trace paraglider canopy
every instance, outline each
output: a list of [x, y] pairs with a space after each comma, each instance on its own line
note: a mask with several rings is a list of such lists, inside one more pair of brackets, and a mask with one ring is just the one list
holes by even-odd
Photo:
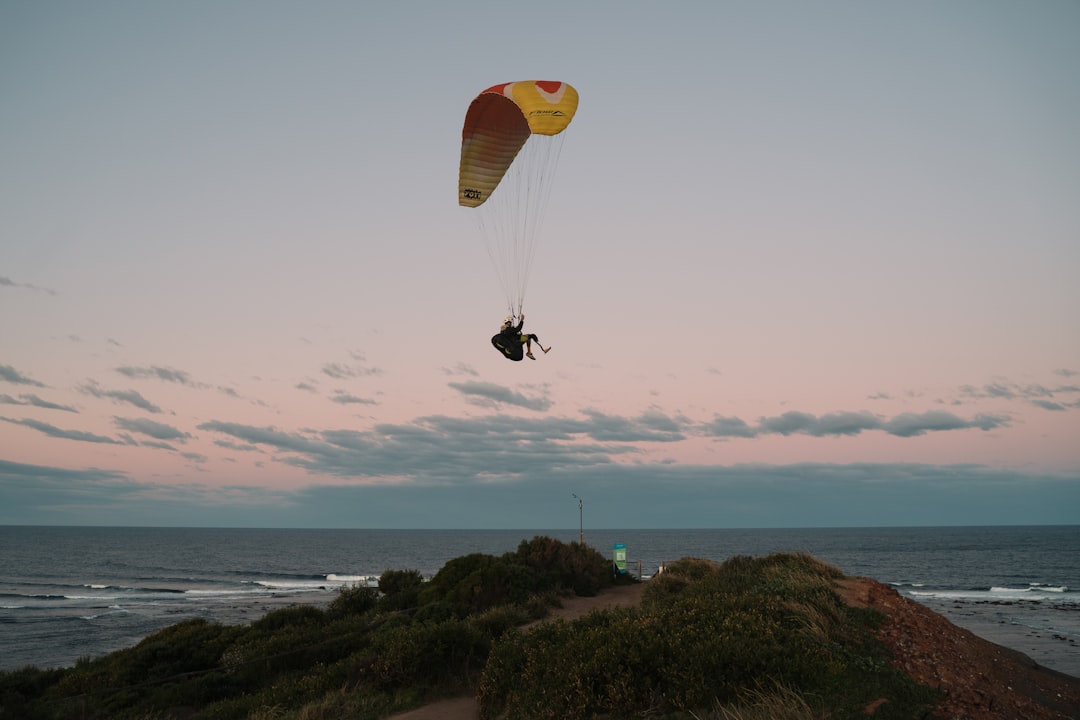
[[464, 123], [459, 174], [459, 205], [475, 208], [488, 200], [525, 143], [533, 135], [554, 136], [564, 131], [574, 117], [578, 103], [578, 92], [569, 84], [557, 81], [527, 81], [500, 84], [484, 90], [470, 104]]
[[519, 81], [492, 86], [479, 94], [469, 105], [463, 128], [459, 173], [459, 205], [470, 209], [502, 286], [511, 316], [520, 316], [535, 247], [562, 144], [562, 133], [574, 117], [578, 104], [578, 93], [571, 85], [559, 81]]

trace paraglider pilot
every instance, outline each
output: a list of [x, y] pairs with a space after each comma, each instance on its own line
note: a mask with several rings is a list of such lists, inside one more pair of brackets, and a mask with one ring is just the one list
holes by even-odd
[[519, 322], [514, 326], [512, 315], [505, 318], [498, 334], [492, 337], [492, 344], [497, 349], [508, 359], [515, 361], [519, 361], [526, 357], [535, 360], [530, 346], [534, 340], [545, 354], [549, 352], [551, 348], [544, 348], [540, 342], [536, 334], [526, 334], [522, 333], [525, 316], [521, 313]]

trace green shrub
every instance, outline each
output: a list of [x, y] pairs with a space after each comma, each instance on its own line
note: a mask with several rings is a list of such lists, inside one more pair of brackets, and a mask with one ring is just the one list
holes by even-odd
[[423, 578], [418, 570], [386, 570], [379, 579], [379, 589], [383, 596], [379, 601], [378, 606], [381, 611], [397, 611], [418, 607], [420, 591], [423, 585]]
[[529, 620], [537, 620], [546, 617], [552, 608], [561, 607], [561, 602], [559, 597], [559, 593], [553, 590], [548, 590], [534, 594], [524, 603], [523, 607], [528, 616]]
[[[524, 633], [506, 633], [494, 643], [479, 686], [482, 718], [553, 718], [622, 717], [687, 713], [699, 716], [713, 708], [748, 706], [748, 692], [758, 692], [761, 698], [785, 698], [784, 705], [804, 714], [808, 707], [827, 707], [834, 718], [861, 717], [864, 705], [881, 696], [890, 700], [876, 712], [878, 718], [904, 718], [921, 715], [933, 700], [933, 692], [891, 667], [872, 633], [874, 616], [844, 606], [832, 588], [839, 571], [804, 554], [779, 554], [765, 558], [735, 558], [720, 565], [685, 559], [674, 564], [645, 588], [649, 600], [637, 608], [596, 612], [572, 623], [558, 622], [537, 626]], [[798, 694], [799, 702], [792, 701], [788, 691]]]
[[378, 583], [379, 591], [387, 596], [392, 596], [405, 591], [421, 587], [423, 583], [423, 577], [418, 570], [387, 570], [380, 577]]
[[571, 590], [580, 595], [595, 595], [599, 590], [612, 584], [612, 575], [609, 561], [592, 548], [576, 543], [566, 544], [548, 537], [538, 536], [520, 544], [517, 551], [498, 557], [477, 553], [450, 560], [419, 592], [418, 603], [421, 608], [431, 603], [448, 602], [459, 606], [467, 613], [483, 612], [499, 605], [527, 602], [533, 595], [550, 591]]
[[372, 678], [383, 690], [414, 686], [422, 688], [462, 687], [475, 680], [487, 657], [490, 639], [473, 624], [465, 620], [456, 619], [438, 623], [414, 623], [379, 635], [372, 648], [375, 659], [371, 667]]
[[361, 615], [375, 608], [378, 601], [379, 590], [361, 585], [354, 585], [340, 588], [337, 595], [327, 608], [327, 613], [334, 617], [342, 617], [352, 615]]
[[30, 720], [38, 716], [31, 709], [34, 700], [42, 696], [69, 671], [59, 669], [43, 670], [30, 666], [5, 673], [0, 673], [0, 717], [23, 718]]
[[708, 561], [690, 558], [684, 558], [665, 567], [663, 572], [656, 575], [647, 583], [643, 595], [643, 603], [662, 602], [680, 594], [688, 588], [705, 578], [718, 572], [718, 564]]
[[488, 555], [474, 554], [448, 562], [420, 592], [419, 602], [421, 606], [434, 602], [448, 602], [461, 608], [466, 613], [482, 612], [495, 606], [516, 602], [525, 602], [537, 588], [537, 576], [533, 571], [518, 563], [511, 557], [498, 558]]
[[457, 594], [459, 586], [471, 575], [489, 566], [498, 560], [493, 556], [480, 553], [476, 553], [456, 558], [447, 562], [421, 590], [419, 600], [421, 606], [434, 602], [447, 601]]
[[320, 623], [324, 618], [324, 611], [317, 607], [308, 605], [297, 605], [272, 611], [252, 623], [253, 630], [259, 633], [269, 633], [292, 626], [302, 626]]
[[441, 622], [466, 617], [469, 611], [460, 604], [448, 601], [441, 600], [426, 604], [416, 610], [411, 617], [411, 622]]
[[537, 588], [550, 589], [567, 588], [582, 596], [593, 596], [601, 589], [613, 585], [613, 575], [610, 561], [593, 548], [576, 542], [566, 544], [546, 536], [537, 536], [530, 540], [521, 542], [513, 557], [524, 566], [530, 568], [537, 576]]
[[532, 618], [528, 609], [524, 604], [513, 604], [493, 608], [481, 613], [472, 616], [471, 620], [487, 637], [496, 638], [513, 629], [528, 622]]

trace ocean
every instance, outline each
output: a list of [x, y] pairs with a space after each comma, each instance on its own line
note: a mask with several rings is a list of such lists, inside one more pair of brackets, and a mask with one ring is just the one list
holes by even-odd
[[[450, 559], [477, 552], [499, 555], [515, 549], [521, 541], [543, 534], [566, 542], [579, 540], [579, 530], [339, 530], [51, 527], [0, 526], [0, 672], [27, 666], [60, 667], [133, 645], [151, 633], [185, 619], [199, 617], [226, 624], [247, 623], [278, 607], [296, 604], [326, 605], [341, 587], [359, 583], [373, 585], [385, 569], [409, 569], [431, 577]], [[585, 542], [610, 558], [614, 543], [625, 543], [631, 572], [650, 578], [663, 565], [687, 556], [721, 561], [735, 555], [759, 556], [781, 551], [806, 551], [847, 573], [880, 580], [985, 639], [1021, 651], [1043, 666], [1080, 677], [1080, 526], [912, 528], [633, 530], [585, 530]]]

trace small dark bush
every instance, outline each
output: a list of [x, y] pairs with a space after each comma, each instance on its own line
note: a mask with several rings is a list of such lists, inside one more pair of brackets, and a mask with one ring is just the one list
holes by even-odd
[[453, 619], [459, 619], [467, 616], [467, 612], [461, 605], [447, 601], [436, 601], [418, 608], [412, 616], [412, 622], [442, 622]]
[[252, 628], [258, 632], [273, 632], [291, 626], [299, 626], [320, 623], [324, 617], [324, 611], [317, 607], [306, 605], [298, 605], [271, 611], [262, 618], [252, 623]]
[[420, 605], [449, 600], [456, 594], [459, 586], [471, 575], [489, 566], [498, 560], [493, 556], [480, 553], [469, 554], [448, 561], [422, 589], [419, 598]]
[[613, 584], [612, 567], [610, 561], [592, 547], [573, 542], [568, 545], [546, 536], [537, 536], [530, 540], [521, 542], [514, 556], [516, 560], [533, 571], [538, 577], [537, 588], [550, 589], [569, 589], [581, 596], [593, 596], [600, 590]]
[[423, 583], [423, 577], [418, 570], [387, 570], [379, 577], [378, 588], [380, 592], [387, 596], [392, 596], [405, 591], [421, 587]]
[[413, 686], [432, 688], [447, 684], [465, 685], [468, 681], [474, 681], [486, 660], [490, 639], [472, 624], [464, 620], [451, 620], [440, 623], [415, 623], [381, 635], [373, 646], [375, 659], [371, 669], [375, 682], [384, 689]]
[[526, 623], [532, 619], [529, 609], [523, 604], [513, 604], [491, 609], [473, 616], [471, 621], [488, 636], [492, 638], [497, 638], [506, 632]]
[[490, 608], [512, 602], [525, 602], [537, 589], [538, 577], [533, 571], [517, 562], [512, 556], [497, 557], [480, 554], [474, 554], [448, 562], [420, 592], [419, 603], [421, 607], [434, 602], [447, 602], [460, 607], [466, 613], [482, 612]]
[[327, 608], [327, 612], [330, 616], [339, 617], [364, 614], [375, 608], [378, 600], [379, 591], [374, 588], [358, 585], [340, 588], [337, 595]]
[[379, 602], [379, 609], [383, 611], [391, 611], [404, 610], [416, 607], [419, 603], [419, 596], [423, 583], [423, 577], [418, 570], [386, 570], [379, 579], [379, 589], [383, 596]]

